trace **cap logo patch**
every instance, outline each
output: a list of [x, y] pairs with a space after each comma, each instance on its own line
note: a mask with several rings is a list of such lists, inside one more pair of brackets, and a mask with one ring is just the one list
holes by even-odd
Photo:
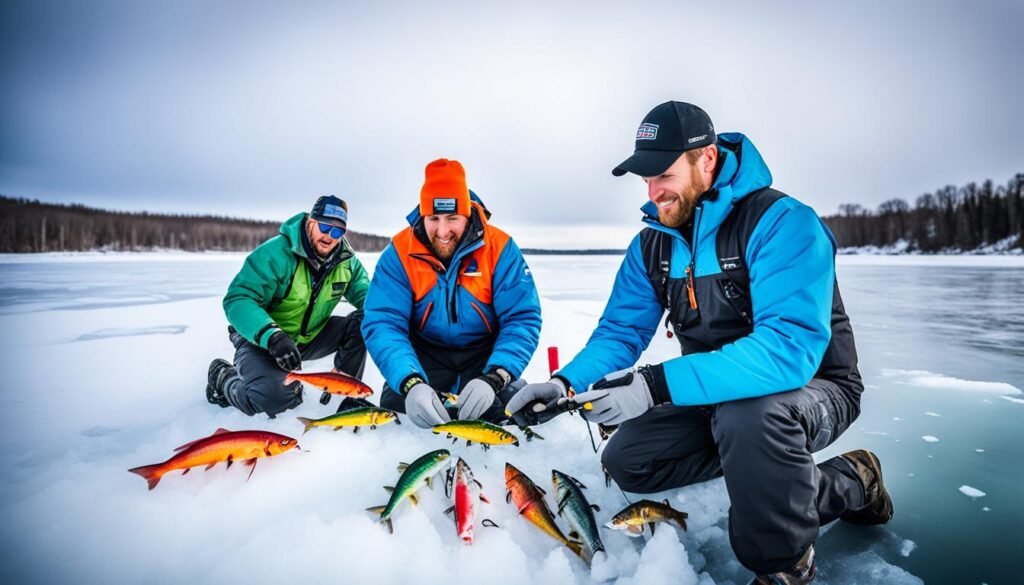
[[688, 139], [688, 143], [690, 144], [706, 139], [708, 135], [704, 134], [699, 136], [693, 137]]
[[659, 126], [655, 124], [647, 123], [642, 123], [637, 130], [636, 139], [637, 141], [642, 140], [656, 140]]
[[347, 222], [347, 212], [341, 206], [333, 204], [326, 204], [322, 213], [321, 217], [338, 219], [344, 222]]
[[436, 214], [455, 213], [457, 208], [457, 200], [454, 198], [435, 198], [433, 201], [433, 210], [435, 215]]

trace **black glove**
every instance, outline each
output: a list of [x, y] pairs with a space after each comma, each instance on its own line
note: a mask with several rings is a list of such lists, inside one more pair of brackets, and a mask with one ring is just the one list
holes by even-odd
[[286, 371], [293, 371], [301, 368], [301, 355], [295, 343], [287, 334], [280, 330], [278, 330], [269, 338], [267, 350], [276, 361], [279, 367]]

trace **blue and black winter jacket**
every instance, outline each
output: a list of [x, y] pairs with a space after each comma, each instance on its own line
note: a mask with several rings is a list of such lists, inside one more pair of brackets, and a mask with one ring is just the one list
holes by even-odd
[[[558, 373], [580, 391], [609, 373], [633, 366], [652, 338], [667, 308], [668, 320], [681, 344], [683, 356], [663, 362], [663, 370], [672, 402], [678, 405], [712, 404], [798, 389], [816, 376], [827, 377], [854, 391], [862, 391], [853, 338], [836, 283], [834, 260], [836, 245], [831, 233], [811, 208], [770, 188], [772, 175], [754, 145], [741, 133], [719, 134], [719, 166], [713, 187], [696, 203], [691, 244], [678, 231], [658, 223], [656, 205], [650, 201], [642, 207], [647, 227], [630, 244], [603, 315], [585, 348]], [[685, 290], [691, 270], [695, 307]]]
[[369, 353], [390, 387], [398, 392], [404, 380], [415, 374], [428, 380], [413, 345], [419, 342], [454, 349], [494, 345], [484, 371], [497, 367], [505, 369], [515, 379], [521, 375], [537, 347], [541, 325], [540, 303], [532, 275], [519, 248], [507, 234], [488, 223], [489, 213], [475, 193], [471, 192], [471, 218], [465, 234], [450, 262], [445, 266], [428, 247], [422, 219], [416, 207], [407, 218], [410, 226], [395, 236], [378, 260], [366, 299], [361, 330]]

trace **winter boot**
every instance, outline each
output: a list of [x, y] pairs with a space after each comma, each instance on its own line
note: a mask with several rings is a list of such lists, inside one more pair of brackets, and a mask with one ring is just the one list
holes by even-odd
[[849, 462], [857, 474], [864, 489], [865, 497], [865, 504], [863, 508], [853, 511], [848, 511], [840, 516], [841, 520], [855, 524], [864, 525], [875, 525], [887, 523], [893, 517], [893, 503], [883, 483], [882, 473], [879, 460], [872, 452], [865, 450], [855, 450], [840, 456]]
[[208, 383], [206, 389], [206, 396], [209, 402], [224, 407], [228, 407], [229, 403], [225, 395], [225, 384], [229, 378], [237, 375], [235, 367], [230, 363], [223, 359], [217, 358], [212, 361], [208, 370]]
[[794, 566], [787, 570], [769, 575], [761, 575], [756, 577], [749, 585], [802, 585], [812, 583], [814, 580], [816, 571], [813, 545], [811, 545], [800, 560]]

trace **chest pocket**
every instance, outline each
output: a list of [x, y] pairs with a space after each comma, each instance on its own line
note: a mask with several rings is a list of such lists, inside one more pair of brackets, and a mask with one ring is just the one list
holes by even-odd
[[348, 283], [346, 282], [334, 282], [331, 286], [331, 290], [330, 294], [332, 299], [336, 299], [341, 297], [347, 289]]
[[719, 227], [716, 237], [716, 252], [720, 269], [718, 274], [697, 277], [694, 282], [697, 309], [690, 308], [685, 279], [670, 279], [673, 236], [650, 227], [641, 233], [641, 251], [647, 273], [661, 304], [668, 312], [666, 323], [677, 336], [684, 354], [713, 350], [752, 332], [753, 316], [748, 270], [745, 264], [747, 240], [768, 207], [786, 195], [769, 188], [744, 196]]

